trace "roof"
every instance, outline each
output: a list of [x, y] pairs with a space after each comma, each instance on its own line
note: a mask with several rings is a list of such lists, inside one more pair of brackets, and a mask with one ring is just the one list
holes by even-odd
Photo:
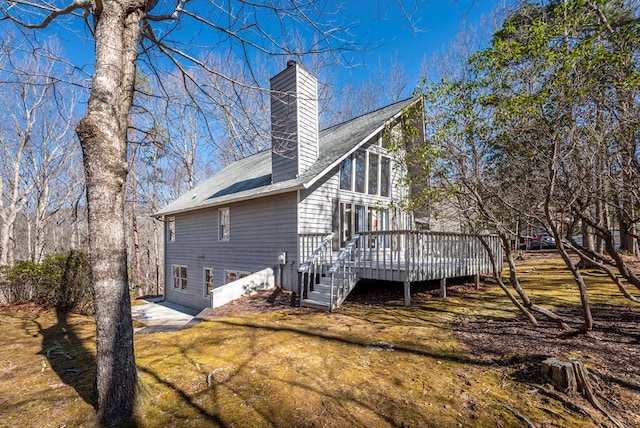
[[361, 146], [372, 136], [381, 131], [388, 122], [398, 116], [405, 108], [418, 101], [416, 98], [410, 98], [320, 131], [319, 140], [319, 159], [306, 171], [297, 178], [272, 184], [271, 179], [271, 150], [264, 151], [232, 163], [193, 189], [158, 211], [154, 216], [161, 216], [194, 210], [308, 188]]

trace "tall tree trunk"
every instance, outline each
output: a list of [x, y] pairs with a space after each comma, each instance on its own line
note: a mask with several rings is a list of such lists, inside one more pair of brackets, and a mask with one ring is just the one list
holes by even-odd
[[97, 418], [102, 426], [121, 426], [131, 423], [135, 396], [137, 375], [134, 355], [132, 322], [127, 273], [124, 197], [127, 172], [127, 119], [133, 96], [136, 59], [144, 2], [105, 0], [95, 14], [96, 66], [86, 116], [78, 123], [77, 132], [82, 147], [87, 189], [89, 242], [95, 311], [97, 356], [96, 365]]

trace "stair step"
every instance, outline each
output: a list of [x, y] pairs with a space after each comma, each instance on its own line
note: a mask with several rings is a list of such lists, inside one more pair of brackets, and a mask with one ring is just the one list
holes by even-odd
[[308, 298], [314, 300], [321, 302], [325, 302], [328, 304], [330, 300], [330, 294], [328, 293], [317, 291], [312, 291], [308, 293]]
[[312, 299], [303, 299], [302, 302], [302, 306], [320, 310], [329, 311], [329, 305], [327, 301], [327, 303], [316, 301]]
[[326, 283], [322, 281], [321, 282], [315, 285], [314, 286], [314, 291], [329, 293], [331, 288], [331, 283]]

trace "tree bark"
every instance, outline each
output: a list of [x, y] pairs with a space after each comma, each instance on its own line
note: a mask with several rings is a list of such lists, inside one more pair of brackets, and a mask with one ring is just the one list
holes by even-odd
[[79, 123], [76, 130], [82, 147], [87, 188], [89, 240], [96, 324], [96, 407], [99, 423], [103, 426], [121, 426], [131, 423], [135, 396], [137, 375], [134, 355], [132, 322], [127, 273], [124, 197], [127, 172], [127, 119], [133, 95], [137, 50], [144, 2], [102, 1], [102, 8], [95, 11], [96, 66], [86, 115]]

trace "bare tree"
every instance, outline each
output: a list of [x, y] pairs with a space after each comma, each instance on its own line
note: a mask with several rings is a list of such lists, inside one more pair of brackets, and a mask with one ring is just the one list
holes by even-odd
[[31, 232], [24, 243], [25, 249], [22, 253], [37, 262], [43, 254], [45, 242], [44, 235], [48, 225], [61, 206], [66, 203], [75, 183], [66, 177], [66, 172], [73, 169], [74, 156], [77, 152], [73, 133], [74, 111], [77, 100], [74, 90], [53, 78], [56, 62], [49, 58], [50, 53], [55, 55], [55, 47], [48, 46], [41, 49], [26, 52], [16, 48], [3, 53], [6, 63], [0, 71], [0, 100], [6, 107], [6, 119], [0, 132], [0, 149], [2, 153], [0, 164], [0, 185], [3, 197], [0, 202], [0, 264], [12, 264], [14, 257], [14, 232], [19, 215], [24, 214], [27, 218], [27, 229]]
[[83, 177], [76, 173], [81, 170], [80, 148], [73, 132], [76, 119], [77, 94], [73, 87], [66, 86], [57, 88], [49, 102], [49, 106], [39, 116], [34, 135], [28, 147], [29, 169], [23, 173], [23, 177], [34, 184], [33, 193], [27, 206], [31, 220], [28, 226], [34, 232], [29, 240], [29, 259], [38, 264], [46, 252], [52, 252], [59, 243], [47, 236], [62, 208], [66, 206], [74, 195], [79, 193], [78, 189], [83, 186]]
[[[350, 37], [333, 18], [324, 2], [252, 2], [239, 0], [231, 4], [214, 2], [199, 11], [196, 4], [180, 0], [165, 3], [149, 0], [118, 0], [59, 2], [55, 4], [19, 0], [1, 5], [2, 19], [28, 29], [43, 29], [55, 21], [76, 19], [86, 24], [95, 41], [95, 65], [86, 114], [76, 128], [83, 151], [89, 214], [90, 246], [96, 319], [97, 361], [96, 381], [98, 418], [101, 424], [111, 426], [121, 425], [131, 420], [137, 379], [133, 348], [133, 336], [127, 276], [126, 240], [124, 221], [125, 206], [124, 191], [127, 174], [127, 131], [136, 82], [136, 67], [139, 63], [160, 80], [167, 72], [160, 67], [174, 67], [182, 72], [183, 80], [205, 94], [207, 89], [195, 82], [184, 64], [197, 65], [213, 75], [221, 75], [233, 81], [235, 77], [208, 66], [202, 54], [206, 51], [230, 48], [249, 55], [289, 55], [300, 58], [305, 53], [331, 52], [338, 61], [344, 60], [341, 53], [351, 47]], [[201, 27], [206, 48], [201, 50], [192, 42], [188, 45], [180, 44], [193, 34], [179, 33], [180, 28], [189, 28], [192, 23]], [[302, 51], [295, 49], [296, 39], [289, 37], [289, 28], [298, 28], [301, 33], [310, 34], [313, 41]], [[251, 66], [247, 65], [245, 75], [252, 76]]]

